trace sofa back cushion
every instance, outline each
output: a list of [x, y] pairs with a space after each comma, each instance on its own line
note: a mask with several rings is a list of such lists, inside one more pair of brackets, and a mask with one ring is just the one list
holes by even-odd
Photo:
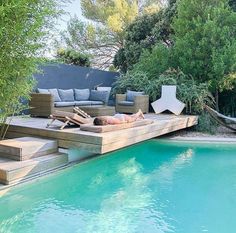
[[77, 101], [85, 101], [89, 100], [90, 93], [89, 89], [74, 89], [74, 94], [76, 102]]
[[41, 94], [50, 94], [49, 90], [47, 89], [45, 89], [37, 88], [37, 92]]
[[60, 102], [61, 100], [61, 99], [58, 93], [58, 90], [54, 88], [55, 89], [48, 89], [48, 90], [51, 94], [53, 96], [54, 102]]
[[144, 95], [144, 92], [140, 92], [127, 90], [126, 99], [128, 101], [129, 101], [133, 102], [136, 95], [137, 96]]
[[74, 93], [73, 89], [64, 90], [62, 89], [58, 89], [58, 92], [61, 99], [61, 101], [65, 102], [69, 101], [68, 102], [72, 101], [73, 103], [74, 99]]
[[101, 101], [105, 104], [109, 103], [108, 102], [109, 96], [110, 93], [107, 91], [103, 91], [91, 90], [90, 95], [90, 100], [93, 101]]

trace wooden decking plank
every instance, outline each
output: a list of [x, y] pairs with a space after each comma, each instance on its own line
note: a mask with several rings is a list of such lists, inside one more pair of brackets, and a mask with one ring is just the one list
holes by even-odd
[[163, 129], [163, 128], [177, 125], [182, 124], [186, 124], [186, 128], [189, 124], [191, 126], [196, 124], [197, 122], [196, 117], [192, 118], [187, 118], [169, 121], [161, 122], [155, 122], [155, 120], [152, 124], [138, 127], [120, 130], [115, 132], [104, 133], [102, 142], [103, 146], [104, 144], [108, 144], [115, 141], [113, 140], [116, 140], [126, 138], [131, 138], [137, 136], [137, 129], [139, 135], [148, 133], [151, 131], [155, 131]]
[[110, 152], [115, 150], [120, 149], [124, 147], [132, 145], [137, 143], [143, 141], [153, 138], [181, 129], [186, 125], [185, 124], [181, 124], [177, 125], [168, 127], [155, 131], [140, 135], [138, 132], [138, 135], [135, 137], [128, 138], [124, 140], [119, 140], [114, 143], [106, 144], [102, 146], [102, 154]]
[[[85, 148], [89, 149], [90, 152], [95, 153], [101, 153], [101, 144], [97, 144], [85, 143], [77, 141], [61, 139], [57, 139], [58, 142], [58, 146], [62, 148], [68, 148], [66, 149], [73, 148]], [[21, 132], [8, 132], [7, 137], [10, 138], [24, 137], [29, 136], [29, 135], [29, 134]], [[47, 137], [39, 136], [46, 139]], [[31, 136], [37, 136], [35, 135], [30, 135]]]
[[8, 133], [11, 132], [24, 132], [24, 134], [39, 136], [48, 138], [63, 139], [67, 138], [68, 140], [72, 140], [76, 141], [85, 142], [85, 143], [89, 141], [94, 144], [98, 144], [102, 143], [102, 135], [97, 135], [97, 134], [84, 131], [80, 131], [79, 128], [75, 129], [73, 127], [73, 131], [69, 131], [68, 129], [61, 130], [49, 129], [45, 128], [45, 129], [25, 126], [15, 126], [11, 125], [9, 128]]
[[[111, 132], [101, 133], [95, 133], [86, 131], [82, 131], [78, 128], [67, 128], [63, 130], [53, 128], [45, 129], [48, 119], [29, 118], [21, 119], [20, 118], [14, 119], [9, 129], [7, 136], [11, 137], [28, 136], [39, 136], [43, 138], [52, 138], [57, 139], [60, 147], [69, 148], [74, 147], [78, 147], [87, 150], [91, 152], [101, 154], [124, 147], [142, 141], [168, 133], [181, 129], [189, 127], [197, 124], [198, 116], [185, 116], [163, 115], [148, 114], [144, 116], [148, 119], [152, 119], [154, 121], [152, 124], [138, 127], [125, 129]], [[58, 127], [62, 124], [58, 123]]]

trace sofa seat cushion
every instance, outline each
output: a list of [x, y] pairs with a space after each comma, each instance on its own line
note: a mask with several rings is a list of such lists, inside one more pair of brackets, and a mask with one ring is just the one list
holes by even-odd
[[126, 100], [129, 101], [134, 101], [135, 96], [145, 95], [144, 94], [144, 92], [142, 92], [132, 91], [128, 90], [126, 96]]
[[88, 89], [74, 89], [74, 96], [76, 101], [85, 101], [89, 100], [90, 92], [90, 90]]
[[105, 105], [108, 102], [109, 96], [110, 93], [107, 91], [103, 91], [91, 90], [90, 94], [90, 98], [88, 98], [92, 101], [102, 101]]
[[91, 105], [104, 105], [104, 102], [100, 101], [91, 101]]
[[64, 107], [71, 106], [75, 106], [75, 102], [71, 102], [65, 101], [67, 102], [56, 102], [54, 103], [55, 107]]
[[60, 95], [59, 97], [58, 91], [55, 87], [54, 89], [48, 89], [48, 90], [51, 94], [53, 96], [54, 102], [60, 102], [61, 100]]
[[58, 92], [62, 102], [68, 102], [66, 101], [71, 102], [75, 101], [74, 100], [74, 93], [73, 89], [64, 90], [62, 89], [58, 89]]
[[117, 103], [119, 104], [117, 105], [128, 106], [134, 106], [134, 102], [132, 101], [121, 101]]
[[91, 102], [93, 101], [75, 101], [75, 105], [78, 106], [84, 106], [91, 105]]

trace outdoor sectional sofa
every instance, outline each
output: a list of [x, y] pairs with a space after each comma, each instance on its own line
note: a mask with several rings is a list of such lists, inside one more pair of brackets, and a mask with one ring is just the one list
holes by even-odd
[[38, 88], [36, 93], [32, 93], [30, 103], [29, 102], [31, 116], [43, 117], [47, 117], [51, 115], [55, 110], [59, 110], [64, 111], [73, 112], [73, 108], [77, 106], [102, 106], [107, 105], [110, 93], [109, 91], [103, 91], [84, 89], [70, 89], [66, 90], [60, 89], [42, 89]]

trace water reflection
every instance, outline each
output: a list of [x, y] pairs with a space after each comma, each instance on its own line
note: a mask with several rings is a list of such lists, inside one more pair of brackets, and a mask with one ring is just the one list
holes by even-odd
[[[97, 233], [139, 233], [144, 232], [153, 233], [179, 232], [183, 233], [188, 232], [194, 233], [200, 231], [189, 231], [190, 227], [185, 220], [192, 216], [186, 216], [188, 206], [184, 204], [195, 203], [191, 200], [199, 200], [200, 195], [194, 196], [194, 192], [187, 196], [189, 184], [188, 177], [195, 177], [202, 165], [201, 154], [194, 148], [184, 146], [164, 145], [151, 141], [147, 143], [116, 152], [61, 172], [56, 175], [45, 178], [33, 183], [14, 190], [10, 194], [0, 199], [0, 209], [6, 211], [0, 211], [0, 232], [13, 232], [22, 233], [41, 232], [45, 233], [54, 231], [58, 233], [62, 232]], [[200, 180], [200, 185], [207, 187], [205, 180]], [[197, 215], [199, 210], [196, 204], [195, 208]], [[200, 190], [196, 181], [196, 191]], [[196, 221], [196, 230], [200, 226]], [[206, 157], [203, 161], [207, 167]], [[211, 159], [208, 165], [213, 164]], [[179, 211], [184, 209], [185, 213]], [[186, 226], [180, 224], [185, 222]], [[186, 194], [185, 199], [182, 197]]]

